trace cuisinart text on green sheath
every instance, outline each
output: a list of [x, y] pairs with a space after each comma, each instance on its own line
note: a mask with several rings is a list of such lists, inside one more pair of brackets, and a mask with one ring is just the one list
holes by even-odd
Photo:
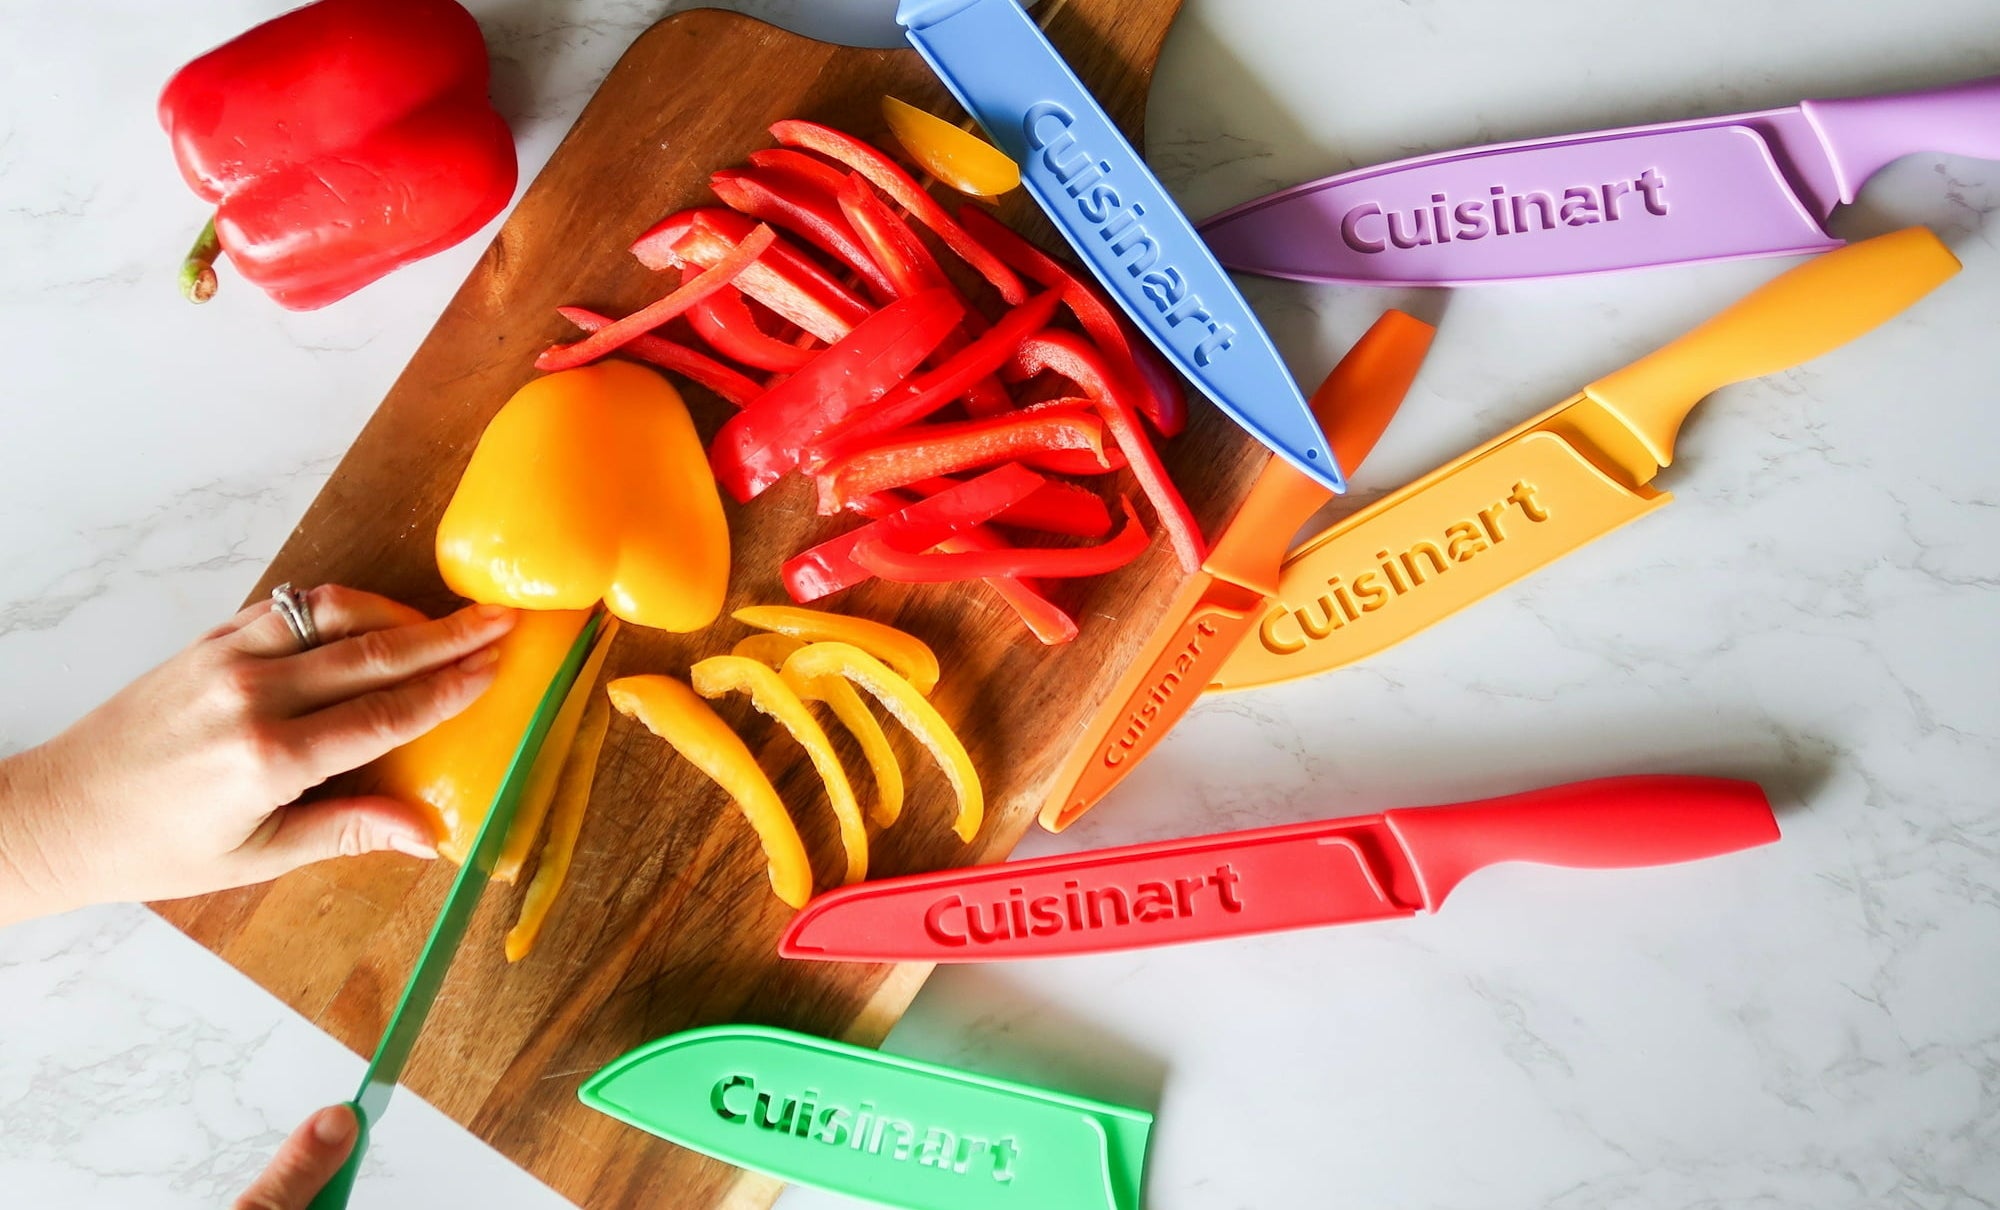
[[735, 1073], [717, 1081], [710, 1091], [710, 1105], [722, 1121], [798, 1140], [802, 1144], [841, 1147], [894, 1162], [909, 1162], [958, 1174], [987, 1176], [997, 1183], [1011, 1183], [1019, 1154], [1017, 1141], [1012, 1135], [993, 1140], [936, 1125], [920, 1130], [917, 1124], [880, 1111], [872, 1102], [862, 1101], [856, 1108], [820, 1103], [820, 1091], [810, 1088], [797, 1095], [781, 1097], [757, 1087], [754, 1076]]

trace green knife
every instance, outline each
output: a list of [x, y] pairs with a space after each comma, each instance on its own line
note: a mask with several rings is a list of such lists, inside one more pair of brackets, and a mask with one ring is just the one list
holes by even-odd
[[601, 626], [602, 613], [593, 613], [572, 645], [532, 716], [468, 855], [452, 885], [396, 1009], [385, 1030], [351, 1106], [360, 1128], [351, 1156], [320, 1193], [309, 1204], [308, 1210], [341, 1210], [346, 1206], [374, 1124], [386, 1109], [430, 1009], [442, 985], [501, 850], [518, 806], [521, 792], [554, 719], [573, 686]]

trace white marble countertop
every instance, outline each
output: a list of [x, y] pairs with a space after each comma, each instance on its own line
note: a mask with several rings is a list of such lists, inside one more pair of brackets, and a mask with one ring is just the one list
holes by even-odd
[[[1687, 771], [1759, 777], [1781, 807], [1781, 845], [1708, 863], [1612, 876], [1511, 866], [1481, 875], [1433, 919], [1095, 959], [939, 971], [887, 1048], [1156, 1109], [1151, 1208], [1991, 1207], [2000, 1204], [2000, 502], [1993, 465], [2000, 456], [2000, 165], [1919, 155], [1885, 171], [1834, 225], [1849, 237], [1928, 222], [1962, 254], [1966, 272], [1889, 327], [1802, 370], [1720, 392], [1692, 420], [1666, 484], [1679, 503], [1355, 671], [1203, 705], [1110, 806], [1033, 853], [1470, 797], [1621, 771]], [[475, 258], [484, 236], [320, 314], [288, 315], [236, 281], [205, 311], [175, 298], [172, 273], [200, 208], [178, 183], [151, 110], [174, 66], [287, 3], [15, 0], [0, 18], [0, 329], [10, 333], [0, 477], [0, 752], [34, 744], [236, 606]], [[2000, 71], [2000, 9], [1990, 0], [1694, 0], [1642, 6], [1559, 0], [1189, 0], [1161, 67], [1151, 109], [1151, 158], [1196, 214], [1330, 170], [1479, 142], [1933, 84]], [[0, 933], [0, 1203], [54, 1207], [214, 1208], [233, 1197], [295, 1121], [353, 1086], [361, 1062], [139, 908], [88, 911]], [[1401, 483], [1666, 339], [1784, 266], [1766, 261], [1434, 295], [1253, 283], [1250, 292], [1303, 377], [1316, 377], [1385, 304], [1442, 319], [1437, 354], [1356, 489], [1364, 495]], [[497, 54], [497, 91], [533, 173], [659, 0], [472, 0]], [[555, 1197], [411, 1097], [378, 1136], [357, 1207], [552, 1207]], [[882, 34], [889, 0], [744, 2], [759, 12]], [[789, 1210], [846, 1203], [794, 1190]]]

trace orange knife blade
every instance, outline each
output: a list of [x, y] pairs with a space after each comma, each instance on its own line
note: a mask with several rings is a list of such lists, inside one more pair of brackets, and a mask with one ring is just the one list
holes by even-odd
[[[1270, 459], [1200, 570], [1180, 587], [1163, 623], [1139, 650], [1068, 754], [1039, 817], [1049, 831], [1061, 831], [1090, 808], [1130, 772], [1186, 712], [1243, 637], [1257, 625], [1268, 597], [1277, 590], [1281, 564], [1298, 529], [1333, 495], [1282, 460]], [[1402, 312], [1390, 309], [1362, 336], [1314, 394], [1311, 404], [1339, 465], [1351, 472], [1366, 458], [1400, 406], [1428, 350], [1435, 328]]]

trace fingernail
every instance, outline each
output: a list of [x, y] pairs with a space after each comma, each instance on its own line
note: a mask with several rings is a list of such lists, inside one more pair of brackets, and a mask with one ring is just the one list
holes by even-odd
[[356, 1124], [352, 1111], [343, 1105], [320, 1110], [314, 1124], [314, 1134], [318, 1142], [329, 1147], [339, 1146], [346, 1143], [354, 1136]]
[[498, 661], [500, 653], [497, 646], [488, 646], [465, 657], [458, 662], [458, 668], [464, 673], [476, 673], [488, 669]]
[[513, 611], [509, 606], [490, 604], [481, 604], [475, 607], [476, 616], [483, 620], [492, 621], [512, 616]]
[[429, 842], [418, 837], [402, 833], [392, 833], [387, 839], [388, 846], [395, 851], [414, 857], [427, 860], [435, 860], [438, 855], [436, 848]]

